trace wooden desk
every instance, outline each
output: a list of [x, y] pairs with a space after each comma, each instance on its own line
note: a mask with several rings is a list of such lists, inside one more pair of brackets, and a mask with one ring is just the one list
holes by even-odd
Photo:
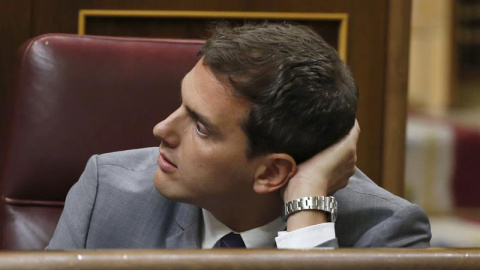
[[26, 252], [0, 252], [0, 269], [16, 270], [43, 269], [55, 270], [60, 269], [151, 269], [206, 269], [210, 270], [221, 269], [233, 270], [238, 269], [273, 269], [277, 270], [288, 269], [353, 269], [358, 270], [367, 269], [371, 270], [390, 269], [446, 269], [450, 270], [457, 269], [480, 269], [480, 249], [338, 249], [336, 250], [310, 250], [306, 251], [292, 250], [119, 250], [97, 251], [64, 251]]

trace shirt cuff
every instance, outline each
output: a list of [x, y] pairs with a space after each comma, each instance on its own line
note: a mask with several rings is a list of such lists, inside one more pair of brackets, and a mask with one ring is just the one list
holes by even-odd
[[327, 222], [306, 227], [289, 232], [285, 231], [279, 231], [278, 235], [275, 239], [276, 243], [278, 249], [309, 249], [314, 248], [321, 245], [326, 242], [336, 240], [334, 225], [336, 225], [332, 222]]

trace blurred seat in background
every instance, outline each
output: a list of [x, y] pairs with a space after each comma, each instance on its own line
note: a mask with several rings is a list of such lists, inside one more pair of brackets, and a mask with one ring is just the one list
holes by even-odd
[[480, 247], [480, 170], [480, 129], [461, 125], [445, 118], [435, 117], [417, 113], [410, 113], [407, 128], [406, 163], [405, 179], [406, 195], [407, 199], [422, 206], [430, 217], [432, 229], [432, 235], [431, 246], [436, 247]]

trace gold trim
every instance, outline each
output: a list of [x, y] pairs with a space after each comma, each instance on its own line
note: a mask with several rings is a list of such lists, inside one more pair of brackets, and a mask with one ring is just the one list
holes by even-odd
[[340, 21], [340, 25], [338, 39], [338, 53], [345, 62], [347, 58], [348, 19], [348, 14], [344, 13], [302, 13], [280, 12], [245, 12], [215, 11], [171, 11], [149, 10], [95, 10], [83, 9], [79, 11], [78, 24], [78, 34], [85, 35], [86, 19], [88, 17], [154, 17], [177, 18], [226, 18], [266, 19], [317, 20], [327, 20]]

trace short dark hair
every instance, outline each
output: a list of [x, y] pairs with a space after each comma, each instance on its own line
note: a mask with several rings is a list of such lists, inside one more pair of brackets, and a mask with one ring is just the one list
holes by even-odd
[[343, 138], [354, 125], [358, 98], [358, 90], [354, 79], [349, 69], [340, 58], [337, 52], [309, 27], [284, 23], [283, 24], [261, 23], [232, 27], [222, 24], [216, 26], [211, 36], [198, 54], [204, 57], [204, 62], [212, 71], [219, 80], [226, 84], [242, 97], [252, 103], [249, 114], [242, 125], [250, 144], [248, 156], [252, 157], [262, 154], [280, 152], [289, 154], [300, 163]]

